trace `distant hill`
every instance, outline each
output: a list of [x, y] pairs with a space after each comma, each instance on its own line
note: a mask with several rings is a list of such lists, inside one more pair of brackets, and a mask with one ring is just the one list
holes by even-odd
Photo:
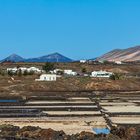
[[0, 61], [3, 62], [9, 61], [14, 62], [21, 62], [25, 60], [25, 59], [20, 56], [16, 54], [13, 54], [11, 55], [6, 58]]
[[51, 54], [43, 56], [37, 58], [33, 58], [27, 59], [24, 61], [29, 62], [72, 62], [73, 60], [58, 53], [54, 53], [52, 54]]
[[89, 60], [93, 61], [97, 59], [97, 57], [90, 59], [87, 60], [91, 61]]
[[140, 46], [136, 46], [134, 47], [133, 47], [125, 49], [116, 49], [109, 52], [97, 58], [97, 60], [101, 60], [116, 61], [140, 61]]
[[2, 62], [6, 61], [19, 62], [72, 62], [73, 60], [58, 53], [54, 53], [52, 54], [51, 54], [35, 58], [33, 58], [25, 59], [18, 55], [14, 54], [11, 55], [1, 61]]

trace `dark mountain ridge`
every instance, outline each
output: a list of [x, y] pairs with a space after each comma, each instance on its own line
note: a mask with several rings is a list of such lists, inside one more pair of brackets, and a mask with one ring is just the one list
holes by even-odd
[[7, 61], [16, 62], [21, 62], [25, 60], [25, 59], [20, 56], [16, 54], [13, 54], [9, 56], [2, 60], [0, 61], [3, 62]]
[[27, 59], [23, 58], [20, 56], [16, 54], [13, 54], [2, 60], [0, 61], [2, 62], [6, 61], [19, 62], [72, 62], [73, 60], [58, 53], [51, 53], [53, 54], [46, 55], [39, 57], [35, 58], [31, 58]]
[[73, 60], [58, 53], [54, 53], [47, 55], [36, 58], [32, 58], [24, 60], [27, 62], [72, 62]]

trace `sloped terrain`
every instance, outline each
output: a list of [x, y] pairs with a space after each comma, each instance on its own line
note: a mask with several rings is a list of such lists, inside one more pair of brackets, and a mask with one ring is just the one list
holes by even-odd
[[62, 55], [58, 53], [54, 53], [52, 54], [46, 55], [41, 57], [35, 58], [33, 58], [25, 60], [27, 62], [70, 62], [73, 60], [69, 58]]
[[133, 47], [126, 49], [116, 49], [109, 52], [98, 58], [97, 59], [97, 60], [101, 60], [116, 61], [140, 61], [140, 46], [135, 46], [137, 47]]
[[20, 56], [16, 54], [13, 54], [2, 60], [0, 61], [3, 62], [7, 61], [16, 62], [31, 62], [29, 63], [34, 62], [72, 62], [73, 60], [59, 53], [53, 53], [51, 54], [45, 55], [40, 57], [34, 58], [29, 58], [27, 59], [23, 58]]
[[25, 59], [20, 56], [16, 54], [13, 54], [11, 55], [6, 58], [0, 61], [3, 62], [8, 61], [17, 62], [21, 62], [25, 60]]

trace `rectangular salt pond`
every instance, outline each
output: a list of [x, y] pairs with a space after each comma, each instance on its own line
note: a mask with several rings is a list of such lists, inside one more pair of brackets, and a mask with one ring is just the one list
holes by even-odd
[[93, 131], [97, 134], [109, 134], [110, 132], [111, 131], [107, 128], [93, 128]]
[[18, 100], [14, 100], [13, 98], [13, 100], [9, 99], [11, 100], [5, 99], [0, 99], [0, 103], [14, 103], [18, 102]]

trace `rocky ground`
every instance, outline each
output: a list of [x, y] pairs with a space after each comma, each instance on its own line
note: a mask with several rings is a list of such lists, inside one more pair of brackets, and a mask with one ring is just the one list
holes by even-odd
[[33, 76], [25, 76], [20, 77], [16, 76], [13, 78], [16, 80], [12, 81], [11, 78], [12, 77], [4, 76], [0, 76], [1, 80], [0, 81], [0, 90], [1, 96], [4, 95], [29, 95], [29, 93], [33, 92], [38, 92], [57, 91], [79, 91], [100, 90], [107, 90], [105, 91], [112, 90], [128, 90], [126, 91], [133, 90], [140, 90], [140, 78], [126, 78], [118, 80], [114, 80], [99, 78], [81, 77], [69, 77], [57, 78], [59, 79], [55, 82], [37, 82], [34, 80], [38, 77], [37, 75], [33, 75]]
[[[86, 69], [87, 73], [90, 73], [95, 70], [104, 70], [113, 72], [119, 74], [120, 76], [119, 80], [113, 80], [106, 78], [100, 78], [80, 77], [66, 77], [58, 78], [56, 82], [35, 82], [35, 79], [39, 78], [39, 75], [17, 76], [13, 76], [14, 80], [14, 82], [9, 75], [0, 75], [0, 91], [1, 95], [4, 94], [4, 95], [9, 94], [13, 95], [24, 94], [24, 95], [34, 91], [44, 91], [42, 92], [51, 91], [67, 91], [96, 90], [140, 90], [140, 76], [139, 78], [140, 72], [140, 65], [136, 64], [128, 65], [113, 65], [109, 64], [92, 65], [88, 64], [72, 63], [56, 63], [54, 64], [55, 68], [66, 69], [71, 69], [80, 73], [84, 67]], [[11, 64], [0, 64], [0, 70], [10, 67], [20, 66], [25, 67], [35, 66], [41, 68], [45, 64], [43, 63], [15, 63]], [[131, 76], [126, 76], [126, 75], [130, 75]], [[134, 76], [137, 75], [137, 77]]]
[[88, 132], [84, 132], [78, 133], [74, 135], [66, 135], [65, 132], [61, 131], [55, 131], [51, 129], [42, 129], [38, 127], [27, 126], [20, 129], [19, 127], [10, 125], [1, 125], [0, 128], [1, 132], [0, 133], [1, 140], [16, 140], [20, 139], [29, 140], [139, 140], [140, 138], [140, 128], [139, 126], [135, 127], [129, 127], [125, 128], [125, 127], [114, 128], [112, 129], [110, 134], [106, 135], [100, 134], [101, 135], [96, 135], [92, 133]]

